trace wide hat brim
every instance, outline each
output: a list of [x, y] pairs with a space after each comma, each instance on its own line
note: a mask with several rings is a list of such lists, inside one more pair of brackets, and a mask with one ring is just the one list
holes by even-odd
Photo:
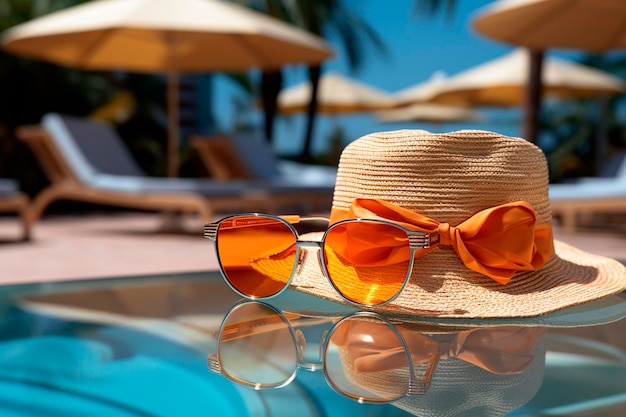
[[[544, 378], [546, 353], [546, 334], [544, 329], [525, 329], [505, 327], [493, 331], [501, 337], [517, 344], [506, 346], [507, 350], [500, 351], [496, 348], [489, 352], [495, 366], [491, 368], [478, 366], [482, 361], [471, 362], [476, 356], [480, 357], [486, 347], [482, 346], [478, 351], [464, 357], [467, 361], [454, 357], [445, 357], [447, 352], [440, 357], [430, 380], [429, 390], [422, 394], [405, 396], [391, 404], [416, 416], [456, 416], [477, 417], [502, 416], [523, 406], [535, 396], [542, 384]], [[355, 372], [348, 353], [340, 348], [341, 366], [347, 380], [369, 392], [381, 394], [395, 391], [408, 377], [408, 369], [384, 369], [372, 372]], [[423, 334], [440, 343], [441, 347], [445, 347], [458, 332], [452, 332], [448, 334]], [[413, 364], [413, 369], [416, 375], [424, 375], [426, 364]], [[472, 346], [464, 346], [459, 350], [472, 352]], [[479, 338], [483, 343], [489, 331]], [[386, 352], [377, 352], [384, 357]], [[375, 360], [376, 354], [369, 360]], [[499, 348], [506, 348], [501, 344]]]
[[[491, 294], [487, 288], [483, 292], [487, 300], [496, 306], [510, 302], [528, 306], [528, 310], [537, 314], [521, 316], [507, 316], [504, 310], [501, 317], [471, 317], [424, 314], [404, 307], [398, 308], [395, 302], [372, 309], [403, 321], [447, 326], [464, 327], [510, 325], [554, 327], [581, 327], [607, 324], [626, 318], [626, 292], [620, 289], [621, 278], [612, 285], [610, 277], [622, 277], [625, 272], [622, 264], [612, 259], [587, 253], [555, 240], [557, 254], [546, 272], [546, 276], [555, 276], [561, 278], [549, 286], [539, 287], [525, 286], [511, 287], [519, 292], [494, 290]], [[310, 257], [303, 272], [295, 278], [290, 288], [268, 301], [284, 310], [301, 315], [312, 316], [341, 317], [364, 308], [347, 302], [337, 294], [319, 268], [318, 262]], [[607, 285], [617, 288], [612, 294], [606, 294]], [[558, 297], [562, 299], [560, 303], [547, 305]], [[545, 306], [537, 313], [537, 304]], [[580, 302], [572, 303], [574, 295]], [[537, 273], [539, 282], [543, 282]]]
[[[395, 320], [411, 323], [457, 328], [468, 327], [499, 326], [503, 325], [560, 328], [571, 328], [595, 326], [616, 322], [626, 317], [626, 292], [623, 292], [579, 305], [562, 309], [558, 311], [539, 316], [531, 317], [497, 318], [452, 318], [430, 317], [402, 314], [385, 314], [385, 316]], [[322, 298], [292, 289], [288, 289], [275, 298], [271, 299], [269, 303], [286, 312], [308, 317], [340, 318], [360, 310], [357, 307]]]
[[[445, 253], [445, 262], [438, 254], [449, 251], [445, 248], [427, 254], [424, 258], [433, 257], [428, 266], [425, 270], [434, 271], [439, 261], [441, 265], [442, 285], [453, 285], [456, 290], [454, 298], [450, 300], [442, 299], [437, 289], [425, 288], [419, 285], [420, 273], [415, 271], [411, 278], [413, 284], [407, 286], [399, 297], [390, 303], [372, 308], [379, 312], [396, 316], [404, 320], [453, 325], [517, 324], [556, 327], [590, 326], [608, 323], [626, 317], [626, 293], [624, 289], [625, 266], [616, 260], [601, 256], [590, 254], [559, 241], [555, 241], [556, 255], [539, 271], [518, 273], [507, 285], [498, 284], [477, 273], [472, 273], [459, 261], [453, 263], [455, 254]], [[283, 308], [293, 312], [340, 316], [365, 307], [351, 304], [339, 295], [322, 272], [316, 259], [318, 253], [309, 253], [308, 259], [300, 273], [294, 278], [290, 289], [271, 300]], [[455, 275], [455, 267], [464, 270], [458, 272], [458, 279]], [[419, 271], [420, 263], [416, 262], [415, 268]]]
[[[610, 296], [626, 290], [626, 266], [613, 259], [588, 253], [562, 242], [553, 240], [547, 160], [542, 150], [526, 140], [485, 131], [462, 131], [446, 133], [433, 133], [421, 130], [402, 130], [369, 134], [350, 143], [343, 151], [339, 162], [331, 212], [331, 223], [358, 218], [379, 218], [385, 221], [406, 222], [411, 227], [425, 228], [440, 240], [426, 252], [416, 252], [411, 273], [401, 293], [387, 304], [368, 307], [384, 313], [431, 318], [489, 319], [536, 317]], [[340, 303], [347, 303], [329, 282], [317, 261], [319, 249], [303, 245], [300, 249], [309, 252], [305, 262], [296, 269], [292, 258], [272, 256], [261, 257], [251, 262], [251, 267], [268, 276], [288, 276], [293, 270], [296, 274], [290, 285], [296, 290]], [[372, 282], [383, 287], [390, 274], [396, 281], [407, 273], [405, 264], [394, 259], [373, 274], [373, 268], [332, 259], [334, 249], [325, 252], [327, 268], [346, 293], [362, 294], [367, 301]], [[346, 248], [357, 242], [360, 238], [352, 236], [345, 239]], [[492, 273], [483, 265], [506, 272], [506, 277]], [[509, 211], [513, 206], [523, 208], [524, 216], [517, 217], [518, 212]], [[333, 270], [341, 262], [343, 271]]]

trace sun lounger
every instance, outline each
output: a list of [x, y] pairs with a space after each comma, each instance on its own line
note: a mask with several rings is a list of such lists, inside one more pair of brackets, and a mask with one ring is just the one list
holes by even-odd
[[612, 171], [616, 175], [612, 177], [588, 177], [582, 178], [575, 182], [554, 184], [550, 184], [550, 197], [553, 214], [560, 218], [563, 229], [570, 232], [576, 229], [579, 217], [596, 213], [626, 213], [626, 159], [622, 158]]
[[301, 187], [289, 182], [260, 182], [240, 180], [221, 182], [207, 179], [148, 177], [133, 159], [125, 145], [112, 127], [106, 124], [83, 118], [50, 113], [43, 116], [41, 126], [20, 127], [17, 135], [29, 144], [52, 183], [36, 196], [29, 212], [30, 222], [35, 222], [52, 202], [59, 200], [70, 200], [163, 212], [177, 212], [197, 214], [205, 221], [209, 221], [216, 210], [248, 210], [275, 211], [277, 207], [309, 198], [314, 201], [321, 196], [325, 197], [326, 190], [319, 187]]
[[313, 186], [326, 187], [331, 194], [334, 187], [337, 171], [335, 167], [300, 163], [279, 158], [275, 154], [269, 143], [262, 136], [252, 133], [238, 133], [227, 135], [219, 135], [212, 137], [193, 136], [189, 142], [197, 152], [211, 176], [222, 180], [239, 178], [275, 182], [283, 182]]
[[0, 179], [0, 212], [15, 212], [19, 214], [22, 220], [22, 224], [23, 232], [22, 236], [23, 240], [28, 240], [30, 237], [30, 223], [27, 215], [29, 200], [27, 196], [19, 191], [18, 183], [11, 179]]

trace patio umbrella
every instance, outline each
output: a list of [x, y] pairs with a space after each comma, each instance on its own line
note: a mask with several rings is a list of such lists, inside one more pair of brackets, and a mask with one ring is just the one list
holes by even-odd
[[434, 95], [440, 91], [443, 86], [447, 83], [448, 78], [447, 74], [441, 71], [436, 71], [426, 80], [414, 85], [410, 86], [399, 91], [393, 95], [396, 102], [396, 106], [401, 107], [417, 103], [425, 103], [431, 100]]
[[[335, 71], [329, 71], [321, 76], [317, 85], [316, 104], [316, 112], [334, 116], [341, 114], [369, 112], [392, 107], [395, 103], [390, 95], [382, 90], [345, 76]], [[283, 89], [277, 97], [278, 111], [285, 114], [303, 113], [309, 111], [309, 103], [311, 102], [312, 88], [310, 81], [306, 81], [299, 84]], [[309, 124], [307, 130], [304, 147], [305, 153], [309, 152], [312, 142], [313, 132], [312, 134], [313, 125]]]
[[471, 109], [466, 107], [426, 103], [420, 103], [389, 110], [384, 110], [376, 113], [376, 117], [382, 122], [426, 122], [439, 124], [444, 123], [456, 122], [479, 121], [482, 119], [479, 113]]
[[[524, 94], [529, 76], [527, 69], [530, 54], [524, 48], [519, 48], [503, 56], [474, 67], [450, 77], [437, 89], [433, 91], [429, 101], [443, 104], [504, 107], [521, 105], [524, 101]], [[605, 94], [618, 94], [624, 92], [625, 85], [621, 79], [605, 72], [566, 60], [549, 56], [545, 61], [542, 76], [542, 87], [545, 94], [563, 99], [580, 98], [587, 98]]]
[[[392, 107], [395, 103], [392, 97], [382, 90], [350, 78], [346, 77], [335, 71], [330, 71], [321, 76], [319, 83], [317, 97], [318, 106], [317, 112], [334, 115], [346, 113], [368, 112]], [[307, 111], [307, 107], [310, 101], [311, 93], [311, 84], [307, 81], [282, 90], [278, 96], [278, 111], [284, 114], [289, 114]]]
[[449, 122], [478, 121], [482, 119], [479, 113], [466, 107], [451, 105], [428, 103], [429, 100], [446, 85], [448, 78], [444, 72], [438, 71], [431, 75], [427, 80], [401, 90], [393, 95], [395, 99], [397, 108], [387, 110], [383, 110], [376, 113], [377, 118], [382, 122], [426, 122], [439, 124]]
[[250, 68], [277, 69], [288, 63], [318, 63], [332, 55], [332, 49], [320, 38], [278, 20], [237, 5], [214, 0], [96, 0], [50, 14], [16, 26], [3, 34], [2, 47], [8, 52], [84, 70], [121, 70], [146, 73], [163, 73], [168, 75], [167, 89], [168, 99], [168, 175], [175, 176], [178, 170], [178, 75], [182, 73], [241, 70]]
[[526, 47], [532, 51], [528, 67], [529, 76], [527, 85], [525, 107], [525, 136], [532, 141], [536, 137], [541, 90], [543, 51], [548, 48], [569, 48], [582, 49], [595, 52], [601, 52], [614, 48], [626, 47], [626, 2], [619, 0], [499, 0], [480, 10], [473, 22], [474, 29], [484, 35], [511, 44]]

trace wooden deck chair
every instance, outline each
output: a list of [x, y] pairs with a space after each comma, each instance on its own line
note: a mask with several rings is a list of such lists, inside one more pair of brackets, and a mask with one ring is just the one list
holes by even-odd
[[22, 221], [22, 239], [26, 241], [30, 239], [31, 223], [28, 216], [29, 198], [24, 194], [19, 191], [18, 183], [11, 179], [0, 179], [0, 212], [13, 212], [18, 213]]
[[235, 179], [262, 180], [272, 182], [281, 182], [326, 188], [328, 193], [332, 195], [336, 179], [337, 168], [335, 167], [300, 163], [279, 158], [275, 154], [269, 143], [262, 137], [253, 133], [238, 133], [226, 135], [217, 135], [212, 137], [194, 136], [190, 139], [190, 145], [197, 153], [206, 169], [212, 177], [220, 180]]
[[261, 183], [277, 192], [278, 202], [284, 207], [296, 208], [300, 212], [319, 212], [327, 214], [331, 208], [337, 172], [336, 167], [300, 163], [281, 159], [275, 156], [273, 149], [262, 136], [252, 133], [239, 133], [208, 137], [197, 135], [190, 137], [190, 146], [194, 148], [208, 173], [217, 181], [243, 180]]
[[220, 182], [210, 179], [149, 177], [139, 167], [115, 130], [107, 124], [83, 118], [50, 113], [43, 116], [41, 126], [26, 126], [17, 130], [18, 137], [28, 143], [51, 182], [50, 186], [40, 192], [35, 198], [29, 210], [29, 217], [31, 224], [37, 221], [48, 206], [56, 200], [69, 200], [162, 212], [174, 212], [198, 214], [204, 222], [208, 222], [216, 211], [257, 211], [275, 212], [280, 205], [295, 201], [305, 193], [318, 194], [324, 191], [312, 186], [304, 188], [285, 183], [273, 183], [239, 180]]
[[201, 161], [203, 166], [213, 179], [221, 181], [235, 179], [250, 179], [252, 176], [230, 145], [226, 136], [220, 135], [210, 137], [204, 137], [199, 135], [195, 135], [190, 138], [189, 144], [195, 150]]
[[252, 188], [245, 182], [218, 183], [211, 180], [199, 180], [188, 178], [172, 178], [148, 177], [135, 162], [114, 129], [108, 125], [87, 119], [50, 113], [44, 116], [40, 126], [26, 126], [18, 129], [17, 135], [29, 145], [45, 172], [51, 184], [37, 195], [31, 205], [28, 216], [31, 224], [37, 221], [50, 204], [58, 200], [69, 200], [160, 212], [179, 212], [199, 215], [203, 221], [209, 221], [216, 210], [225, 209], [230, 210], [245, 207], [247, 203], [257, 203], [261, 206], [266, 196], [260, 188]]

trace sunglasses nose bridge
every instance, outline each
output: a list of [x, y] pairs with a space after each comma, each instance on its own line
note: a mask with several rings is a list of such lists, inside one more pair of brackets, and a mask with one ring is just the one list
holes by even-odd
[[302, 331], [298, 329], [298, 330], [295, 331], [295, 338], [297, 349], [297, 354], [298, 362], [302, 362], [304, 357], [304, 353], [306, 349], [306, 340]]
[[300, 275], [302, 271], [309, 253], [305, 250], [300, 249], [299, 252], [297, 263], [296, 271], [296, 275]]
[[296, 268], [295, 274], [300, 275], [303, 270], [309, 255], [308, 248], [320, 248], [320, 242], [302, 241], [298, 241], [297, 243], [299, 251]]
[[321, 362], [325, 361], [324, 354], [327, 346], [329, 342], [330, 335], [328, 330], [325, 330], [322, 335], [320, 346], [319, 344], [318, 354]]

